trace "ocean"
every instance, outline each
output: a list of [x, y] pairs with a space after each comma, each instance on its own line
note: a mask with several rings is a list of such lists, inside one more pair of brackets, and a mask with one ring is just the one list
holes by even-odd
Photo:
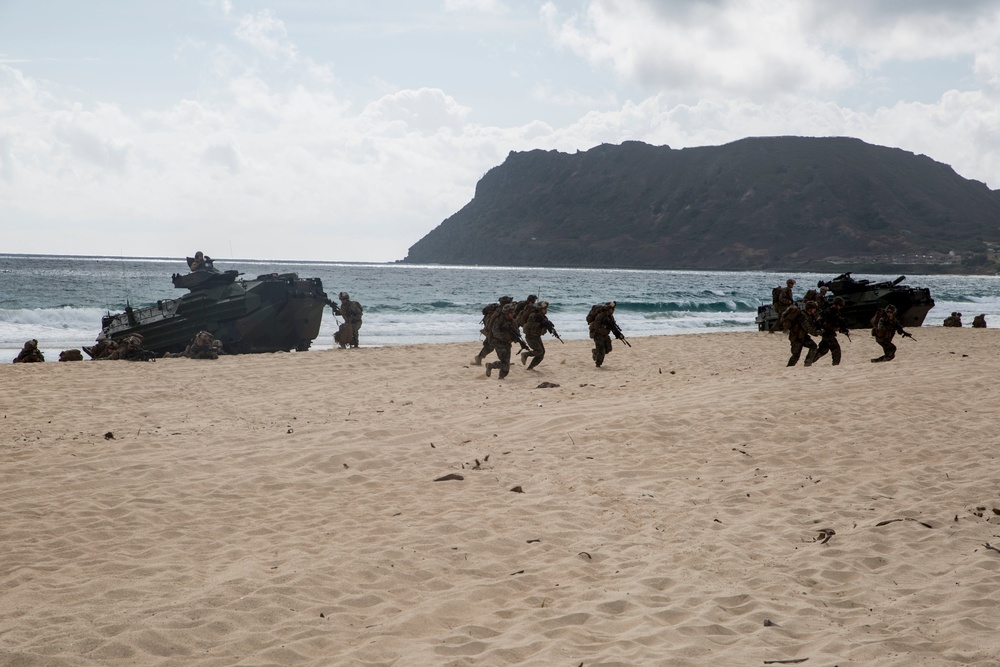
[[[476, 267], [215, 258], [215, 267], [220, 270], [236, 269], [249, 278], [268, 273], [296, 273], [302, 278], [320, 278], [328, 295], [335, 300], [339, 291], [346, 291], [364, 306], [364, 323], [360, 333], [361, 347], [452, 342], [469, 342], [470, 358], [477, 351], [482, 307], [505, 293], [519, 300], [532, 293], [550, 302], [549, 317], [563, 339], [587, 339], [586, 315], [593, 303], [616, 300], [616, 319], [627, 337], [732, 331], [754, 331], [757, 306], [771, 301], [771, 289], [791, 277], [796, 278], [796, 296], [834, 275], [802, 273]], [[0, 362], [10, 362], [26, 340], [36, 338], [48, 361], [56, 361], [61, 350], [94, 344], [104, 314], [122, 312], [127, 303], [138, 308], [187, 293], [172, 286], [171, 274], [188, 272], [184, 258], [92, 257], [0, 254]], [[909, 275], [903, 285], [929, 287], [936, 304], [924, 326], [939, 326], [952, 311], [960, 311], [967, 327], [975, 314], [985, 313], [989, 326], [1000, 326], [1000, 276], [933, 276]], [[331, 311], [327, 311], [312, 350], [331, 349], [336, 325]], [[853, 273], [855, 279], [894, 280], [898, 275]]]

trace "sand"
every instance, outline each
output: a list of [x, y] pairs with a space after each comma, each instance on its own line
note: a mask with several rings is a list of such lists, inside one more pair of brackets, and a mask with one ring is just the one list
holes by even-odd
[[338, 350], [197, 360], [0, 365], [0, 665], [28, 665], [761, 665], [808, 659], [807, 665], [1000, 665], [1000, 551], [1000, 501], [1000, 437], [997, 426], [1000, 330], [917, 328], [891, 364], [869, 363], [880, 351], [866, 331], [854, 332], [842, 365], [785, 368], [789, 346], [783, 335], [749, 332], [640, 338], [616, 347], [601, 370], [592, 366], [588, 341], [549, 342], [546, 361], [531, 373], [518, 363], [503, 382], [470, 364], [476, 344]]

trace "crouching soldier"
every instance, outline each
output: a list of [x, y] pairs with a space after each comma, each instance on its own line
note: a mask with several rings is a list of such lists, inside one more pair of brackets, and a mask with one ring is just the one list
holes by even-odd
[[43, 353], [38, 348], [38, 342], [35, 338], [25, 342], [23, 347], [17, 356], [13, 359], [13, 363], [32, 363], [45, 361]]

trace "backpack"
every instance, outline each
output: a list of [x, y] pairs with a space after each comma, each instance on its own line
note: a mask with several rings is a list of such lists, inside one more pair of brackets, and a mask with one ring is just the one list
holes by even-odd
[[879, 322], [885, 314], [885, 308], [878, 308], [873, 316], [870, 321], [871, 329], [871, 336], [877, 336], [877, 326]]
[[591, 309], [588, 314], [586, 318], [587, 323], [589, 324], [593, 323], [597, 315], [603, 307], [603, 304], [595, 304]]
[[779, 317], [778, 321], [778, 325], [781, 326], [782, 330], [787, 330], [789, 326], [795, 318], [801, 311], [797, 305], [792, 304], [783, 311]]
[[776, 305], [779, 301], [780, 295], [782, 288], [780, 286], [772, 288], [772, 304]]

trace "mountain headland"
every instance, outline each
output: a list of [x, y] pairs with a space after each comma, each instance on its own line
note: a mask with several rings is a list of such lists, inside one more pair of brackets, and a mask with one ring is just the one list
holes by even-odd
[[846, 271], [937, 273], [995, 273], [1000, 266], [1000, 192], [957, 174], [950, 166], [903, 150], [872, 145], [853, 138], [768, 137], [743, 139], [726, 145], [678, 149], [630, 141], [571, 154], [539, 150], [510, 153], [504, 163], [488, 171], [477, 184], [474, 199], [412, 246], [403, 262], [468, 265], [644, 268], [649, 269]]

